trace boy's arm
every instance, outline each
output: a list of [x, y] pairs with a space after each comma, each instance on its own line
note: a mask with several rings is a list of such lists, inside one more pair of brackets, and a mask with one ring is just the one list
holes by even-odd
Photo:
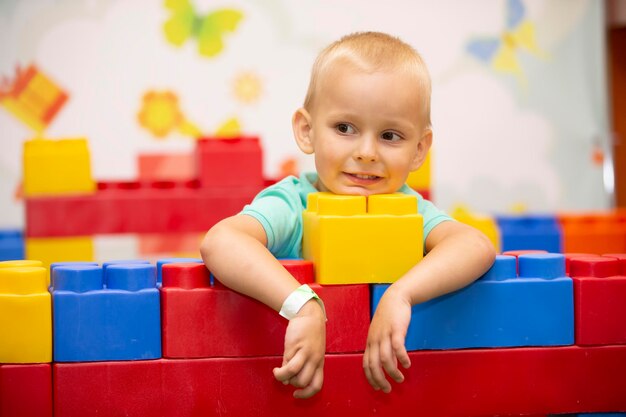
[[413, 305], [424, 302], [459, 289], [469, 284], [486, 272], [495, 260], [495, 249], [486, 236], [472, 227], [453, 221], [445, 221], [433, 228], [425, 241], [427, 254], [424, 259], [388, 288], [380, 300], [370, 326], [363, 364], [367, 379], [376, 390], [391, 391], [391, 386], [382, 369], [396, 382], [402, 382], [404, 377], [397, 365], [398, 360], [404, 368], [410, 367], [410, 361], [404, 345]]
[[[301, 285], [292, 275], [287, 272], [266, 247], [266, 234], [261, 224], [251, 216], [237, 215], [221, 221], [208, 231], [201, 245], [202, 257], [208, 269], [227, 287], [256, 299], [279, 312], [283, 303], [289, 294]], [[301, 389], [295, 391], [294, 396], [298, 398], [307, 398], [320, 391], [323, 380], [323, 367], [325, 348], [325, 316], [319, 304], [313, 298], [303, 306], [295, 317], [290, 320], [285, 337], [285, 348], [282, 367], [274, 369], [275, 378], [286, 384], [291, 384]]]

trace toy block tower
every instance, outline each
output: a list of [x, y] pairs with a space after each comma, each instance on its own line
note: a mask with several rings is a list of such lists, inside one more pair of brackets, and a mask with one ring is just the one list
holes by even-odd
[[502, 245], [501, 251], [522, 250], [543, 250], [554, 253], [561, 253], [563, 248], [561, 227], [556, 216], [544, 215], [501, 215], [496, 217], [497, 225], [499, 227]]
[[47, 288], [47, 272], [45, 268], [34, 266], [9, 266], [0, 268], [0, 341], [0, 363], [44, 363], [52, 361], [52, 337], [51, 300]]
[[308, 196], [308, 207], [303, 213], [303, 250], [304, 258], [315, 263], [316, 283], [325, 284], [389, 283], [396, 281], [423, 258], [423, 217], [418, 213], [416, 197], [402, 194], [386, 194], [366, 196], [335, 195], [330, 193], [313, 193]]

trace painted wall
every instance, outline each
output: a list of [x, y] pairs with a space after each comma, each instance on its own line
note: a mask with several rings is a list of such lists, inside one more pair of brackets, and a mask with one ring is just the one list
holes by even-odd
[[[94, 177], [101, 179], [136, 178], [138, 154], [191, 151], [195, 135], [236, 130], [261, 136], [265, 150], [265, 171], [268, 176], [280, 175], [291, 160], [302, 170], [313, 170], [313, 160], [300, 154], [292, 139], [290, 117], [303, 100], [312, 63], [319, 49], [344, 34], [359, 30], [381, 30], [399, 36], [422, 52], [433, 77], [432, 115], [434, 128], [433, 191], [435, 203], [448, 210], [458, 204], [493, 213], [523, 208], [538, 211], [605, 208], [612, 202], [602, 180], [608, 145], [608, 117], [605, 72], [604, 3], [590, 0], [478, 0], [468, 1], [390, 0], [385, 2], [348, 0], [278, 0], [186, 1], [4, 0], [0, 2], [0, 72], [9, 86], [19, 63], [23, 68], [33, 63], [68, 95], [68, 100], [40, 134], [47, 138], [86, 137], [90, 140]], [[22, 207], [16, 196], [20, 179], [22, 142], [37, 134], [5, 108], [0, 106], [0, 226], [22, 226]]]

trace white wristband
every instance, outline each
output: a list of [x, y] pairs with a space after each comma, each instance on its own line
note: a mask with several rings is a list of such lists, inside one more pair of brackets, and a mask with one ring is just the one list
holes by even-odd
[[325, 316], [326, 314], [323, 302], [319, 297], [308, 285], [304, 284], [293, 291], [285, 300], [280, 310], [279, 314], [289, 320], [295, 317], [304, 304], [314, 298], [321, 306]]

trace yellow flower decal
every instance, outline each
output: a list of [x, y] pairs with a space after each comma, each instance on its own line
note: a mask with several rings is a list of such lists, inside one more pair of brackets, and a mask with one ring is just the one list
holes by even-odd
[[249, 104], [258, 100], [261, 94], [262, 90], [261, 80], [254, 73], [248, 72], [244, 72], [237, 76], [234, 81], [234, 91], [235, 97], [238, 101]]
[[199, 137], [201, 133], [200, 129], [186, 119], [180, 109], [177, 96], [173, 93], [169, 91], [160, 92], [154, 91], [150, 91], [143, 95], [142, 106], [138, 114], [138, 120], [140, 125], [145, 128], [158, 138], [163, 138], [174, 131], [182, 134], [186, 136]]

